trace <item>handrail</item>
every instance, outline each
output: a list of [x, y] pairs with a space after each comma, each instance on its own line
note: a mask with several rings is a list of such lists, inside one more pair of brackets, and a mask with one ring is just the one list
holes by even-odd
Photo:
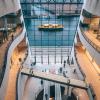
[[10, 68], [9, 65], [10, 67], [10, 59], [13, 51], [17, 45], [21, 42], [25, 35], [26, 29], [25, 28], [25, 24], [22, 31], [17, 37], [16, 35], [16, 37], [13, 41], [13, 43], [12, 41], [8, 49], [7, 54], [5, 66], [6, 66], [5, 69], [6, 72], [5, 73], [3, 77], [2, 84], [1, 83], [1, 88], [0, 95], [2, 95], [1, 99], [2, 98], [3, 100], [4, 96], [4, 93], [3, 95], [1, 91], [3, 91], [1, 90], [6, 91], [7, 83], [8, 76]]
[[89, 44], [95, 49], [96, 49], [96, 51], [100, 53], [100, 47], [99, 47], [88, 38], [84, 33], [84, 30], [80, 25], [78, 26], [81, 32], [81, 33]]
[[[90, 99], [90, 100], [94, 100], [94, 95], [95, 97], [94, 91], [90, 89], [89, 85], [88, 87], [89, 83], [88, 85], [86, 81], [87, 87], [87, 92]], [[76, 61], [81, 72], [84, 78], [84, 81], [86, 76], [85, 74], [82, 70], [79, 63], [78, 63], [76, 55], [76, 50], [74, 49]], [[75, 44], [74, 47], [75, 49]], [[93, 92], [93, 93], [92, 94], [92, 92]]]
[[[21, 70], [23, 67], [23, 65], [26, 60], [28, 55], [28, 50], [26, 56], [26, 58], [25, 56], [23, 63], [22, 61], [22, 66], [21, 67], [18, 71], [16, 82], [16, 100], [20, 99], [19, 98], [19, 93], [18, 95], [19, 91], [19, 87], [18, 89], [19, 84], [18, 86], [19, 82], [18, 84], [19, 80], [19, 77]], [[22, 32], [22, 35], [24, 33], [25, 35], [26, 31], [24, 20], [23, 15], [22, 13], [21, 20], [23, 23], [25, 31]]]
[[16, 36], [14, 40], [9, 42], [7, 49], [5, 54], [4, 59], [2, 70], [0, 80], [0, 88], [1, 86], [5, 72], [6, 68], [7, 60], [7, 55], [10, 47], [13, 42], [20, 34], [16, 35]]
[[[56, 2], [56, 4], [79, 4], [83, 5], [83, 3], [81, 2]], [[40, 4], [40, 2], [34, 2], [34, 0], [31, 2], [21, 2], [22, 6], [24, 4], [34, 4], [32, 3], [36, 4]], [[48, 4], [48, 2], [41, 2], [41, 4]], [[55, 4], [54, 0], [53, 2], [49, 2], [49, 4]]]
[[[77, 29], [79, 21], [78, 20], [77, 25], [75, 31], [73, 43], [71, 50], [71, 53], [73, 48], [74, 47], [74, 43], [75, 37], [77, 33]], [[74, 50], [75, 50], [75, 49], [74, 48]]]
[[8, 45], [8, 47], [5, 53], [3, 64], [3, 67], [0, 69], [2, 70], [0, 74], [1, 74], [0, 77], [0, 88], [3, 80], [3, 79], [6, 67], [7, 58], [8, 50], [9, 46], [10, 48], [11, 43], [11, 41]]
[[80, 71], [84, 78], [84, 81], [86, 76], [85, 74], [82, 70], [80, 65], [77, 59], [76, 54], [77, 54], [75, 48], [75, 43], [74, 46], [74, 55], [78, 66]]
[[19, 69], [17, 74], [16, 83], [16, 100], [18, 100], [18, 80], [20, 72], [20, 69]]
[[[23, 64], [24, 64], [24, 62], [26, 61], [28, 54], [26, 54], [26, 57], [24, 58], [24, 62], [22, 62], [22, 67], [18, 70], [18, 73], [17, 73], [17, 78], [16, 78], [16, 100], [18, 100], [18, 79], [19, 79], [19, 75], [22, 68], [23, 68]], [[27, 52], [28, 53], [28, 52]]]

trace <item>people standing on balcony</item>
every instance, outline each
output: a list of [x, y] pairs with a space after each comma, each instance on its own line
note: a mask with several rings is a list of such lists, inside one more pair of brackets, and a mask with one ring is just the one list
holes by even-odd
[[14, 35], [12, 33], [11, 39], [12, 37], [12, 42], [14, 39]]
[[0, 31], [0, 46], [3, 42], [3, 33], [4, 32]]
[[64, 60], [64, 69], [66, 65], [66, 60]]
[[3, 33], [3, 38], [4, 42], [6, 40], [8, 40], [7, 30], [4, 30]]
[[67, 64], [71, 65], [70, 64], [70, 62], [69, 57], [68, 55]]
[[76, 69], [75, 70], [74, 68], [73, 73], [76, 73]]
[[72, 58], [71, 63], [73, 66], [74, 62], [74, 59]]
[[46, 100], [48, 100], [48, 94], [45, 94], [45, 96]]

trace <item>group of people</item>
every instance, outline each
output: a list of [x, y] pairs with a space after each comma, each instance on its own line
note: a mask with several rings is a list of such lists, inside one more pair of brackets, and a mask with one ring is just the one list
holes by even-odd
[[8, 40], [8, 32], [6, 30], [2, 30], [1, 32], [0, 30], [0, 44], [1, 44], [6, 40]]
[[[74, 62], [73, 57], [71, 61], [70, 61], [68, 56], [67, 63], [68, 65], [73, 64], [74, 64]], [[66, 64], [66, 60], [64, 60], [64, 64], [63, 66], [65, 69]]]

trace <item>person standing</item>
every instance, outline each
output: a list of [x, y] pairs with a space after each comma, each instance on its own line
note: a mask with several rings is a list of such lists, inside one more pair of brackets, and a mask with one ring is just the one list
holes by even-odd
[[14, 35], [12, 33], [11, 39], [12, 37], [12, 42], [14, 39]]
[[66, 65], [66, 60], [64, 60], [64, 69]]

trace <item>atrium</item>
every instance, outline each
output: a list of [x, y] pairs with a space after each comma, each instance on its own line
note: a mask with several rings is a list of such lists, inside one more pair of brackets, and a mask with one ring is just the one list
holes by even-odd
[[100, 9], [100, 0], [0, 0], [0, 100], [100, 100], [100, 42]]

